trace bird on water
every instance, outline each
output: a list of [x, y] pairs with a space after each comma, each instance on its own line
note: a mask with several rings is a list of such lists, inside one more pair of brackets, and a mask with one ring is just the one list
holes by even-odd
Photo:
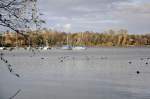
[[141, 73], [139, 72], [141, 71], [136, 71], [137, 74]]

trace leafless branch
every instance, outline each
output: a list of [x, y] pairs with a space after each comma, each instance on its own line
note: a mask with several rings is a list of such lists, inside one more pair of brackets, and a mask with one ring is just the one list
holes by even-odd
[[10, 99], [14, 99], [21, 91], [21, 89], [19, 89], [14, 95], [9, 98]]

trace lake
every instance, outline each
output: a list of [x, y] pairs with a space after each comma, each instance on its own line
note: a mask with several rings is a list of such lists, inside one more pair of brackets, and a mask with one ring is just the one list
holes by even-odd
[[[73, 50], [62, 50], [58, 49], [45, 51], [36, 51], [34, 52], [22, 50], [0, 51], [4, 53], [3, 58], [7, 60], [7, 62], [0, 60], [0, 99], [150, 99], [150, 48], [88, 48], [90, 49], [77, 51]], [[8, 70], [8, 64], [11, 64], [11, 66], [13, 73]], [[18, 73], [20, 77], [15, 76], [14, 73]], [[136, 72], [139, 71], [139, 74]]]

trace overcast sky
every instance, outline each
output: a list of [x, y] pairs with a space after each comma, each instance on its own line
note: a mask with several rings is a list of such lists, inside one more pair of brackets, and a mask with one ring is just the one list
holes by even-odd
[[[49, 29], [53, 29], [61, 31], [72, 32], [88, 31], [101, 32], [106, 31], [110, 29], [118, 30], [119, 29], [126, 29], [131, 33], [150, 33], [150, 0], [38, 0], [38, 6], [40, 10], [44, 15], [42, 15], [42, 20], [43, 18], [46, 22], [47, 23], [42, 26]], [[4, 31], [5, 29], [0, 28]]]
[[71, 32], [84, 31], [88, 30], [91, 31], [101, 32], [110, 29], [118, 29], [122, 28], [123, 29], [127, 29], [131, 33], [143, 33], [150, 32], [150, 0], [38, 0], [41, 12], [45, 15], [43, 17], [46, 21], [45, 27], [54, 29], [67, 31]]

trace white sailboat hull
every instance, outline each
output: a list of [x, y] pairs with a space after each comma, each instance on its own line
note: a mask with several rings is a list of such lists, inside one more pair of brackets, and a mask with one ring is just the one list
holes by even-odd
[[43, 47], [43, 50], [48, 50], [49, 47]]
[[81, 46], [77, 46], [72, 48], [74, 50], [86, 50], [88, 48]]
[[72, 50], [72, 47], [67, 45], [68, 46], [64, 46], [60, 49], [67, 50]]
[[5, 47], [0, 47], [0, 50], [3, 50], [4, 48]]

